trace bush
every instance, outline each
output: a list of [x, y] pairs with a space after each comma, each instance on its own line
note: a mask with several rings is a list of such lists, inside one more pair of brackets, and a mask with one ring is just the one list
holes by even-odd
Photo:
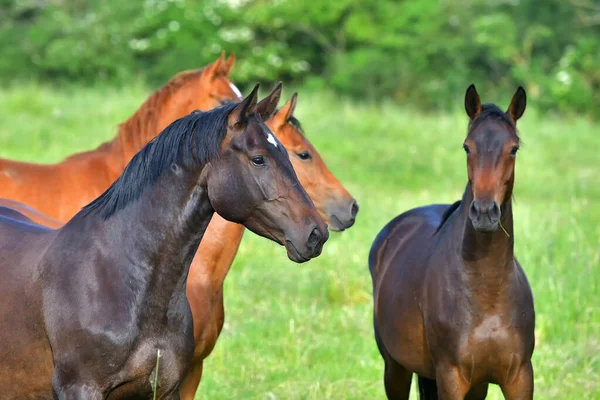
[[351, 0], [322, 1], [282, 0], [131, 0], [124, 2], [109, 2], [98, 0], [5, 0], [0, 6], [0, 76], [6, 82], [16, 78], [90, 83], [105, 79], [117, 84], [142, 77], [157, 85], [181, 70], [202, 66], [214, 60], [222, 50], [239, 54], [234, 78], [241, 85], [262, 81], [272, 82], [278, 80], [315, 87], [330, 86], [340, 93], [355, 97], [373, 99], [389, 98], [425, 108], [446, 107], [461, 98], [467, 85], [474, 82], [491, 96], [512, 91], [518, 83], [527, 87], [530, 100], [547, 109], [594, 113], [600, 104], [600, 8], [591, 1], [570, 2], [562, 0], [503, 2], [448, 0], [441, 2], [414, 2]]

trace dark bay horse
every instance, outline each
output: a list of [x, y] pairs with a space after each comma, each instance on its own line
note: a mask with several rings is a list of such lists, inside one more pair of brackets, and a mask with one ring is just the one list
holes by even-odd
[[369, 258], [374, 294], [374, 325], [376, 342], [385, 363], [384, 383], [388, 399], [408, 399], [412, 373], [418, 374], [421, 399], [485, 399], [489, 383], [499, 384], [506, 399], [533, 399], [533, 370], [531, 359], [534, 348], [534, 329], [535, 321], [533, 297], [526, 275], [514, 256], [514, 240], [512, 202], [516, 156], [520, 144], [515, 125], [527, 106], [525, 91], [519, 86], [506, 113], [493, 104], [482, 104], [475, 88], [472, 84], [466, 92], [465, 107], [470, 120], [468, 133], [463, 146], [467, 154], [468, 184], [461, 200], [453, 205], [431, 205], [407, 211], [394, 219], [380, 232], [372, 246]]
[[[297, 179], [286, 151], [262, 121], [274, 113], [282, 89], [280, 85], [257, 105], [257, 87], [239, 104], [228, 104], [210, 111], [193, 113], [172, 123], [134, 157], [114, 184], [61, 228], [54, 230], [31, 223], [27, 218], [10, 209], [0, 209], [0, 369], [0, 385], [3, 399], [115, 399], [150, 398], [152, 377], [158, 375], [158, 399], [179, 399], [178, 386], [191, 365], [194, 348], [192, 316], [185, 293], [188, 270], [207, 226], [214, 212], [286, 247], [290, 259], [300, 263], [319, 255], [328, 235], [325, 224]], [[161, 353], [159, 369], [155, 371], [158, 349]]]
[[152, 94], [133, 116], [119, 126], [118, 134], [114, 140], [103, 144], [94, 150], [73, 155], [58, 164], [46, 165], [0, 159], [0, 197], [22, 202], [47, 215], [64, 223], [76, 214], [80, 209], [103, 193], [121, 174], [131, 158], [173, 121], [188, 114], [197, 109], [207, 111], [228, 101], [240, 101], [240, 92], [227, 77], [235, 62], [233, 53], [227, 60], [222, 53], [219, 59], [202, 69], [183, 72], [175, 76], [163, 87]]
[[[193, 367], [181, 386], [180, 392], [182, 400], [193, 400], [202, 376], [204, 359], [212, 352], [223, 327], [224, 319], [223, 284], [236, 255], [244, 233], [244, 226], [230, 222], [215, 214], [212, 218], [198, 251], [191, 265], [187, 286], [187, 294], [194, 320], [194, 335], [196, 343]], [[285, 147], [299, 180], [311, 198], [320, 214], [327, 223], [331, 230], [340, 231], [352, 226], [358, 211], [358, 204], [327, 167], [318, 152], [305, 136], [299, 122], [293, 115], [298, 96], [294, 94], [289, 102], [284, 105], [266, 124]]]
[[[194, 324], [195, 348], [193, 366], [180, 388], [181, 399], [193, 400], [202, 376], [204, 359], [211, 353], [223, 328], [224, 318], [223, 285], [241, 242], [245, 229], [243, 225], [227, 221], [217, 214], [214, 214], [191, 265], [187, 282], [187, 295], [191, 308]], [[358, 204], [327, 167], [320, 155], [304, 134], [299, 122], [293, 115], [297, 102], [297, 93], [291, 98], [266, 124], [287, 150], [294, 169], [300, 182], [306, 190], [321, 216], [333, 231], [341, 231], [352, 226], [358, 211]], [[35, 222], [48, 227], [57, 228], [63, 224], [24, 204], [0, 198], [0, 206], [9, 207], [22, 213]]]

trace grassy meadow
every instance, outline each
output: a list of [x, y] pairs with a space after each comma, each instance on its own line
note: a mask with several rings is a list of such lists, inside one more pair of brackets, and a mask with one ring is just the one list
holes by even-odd
[[[376, 106], [337, 99], [329, 94], [300, 94], [296, 115], [332, 170], [357, 199], [361, 207], [356, 225], [345, 233], [332, 234], [320, 258], [299, 266], [287, 260], [284, 249], [248, 232], [225, 286], [226, 324], [219, 342], [206, 363], [198, 399], [314, 400], [341, 399], [385, 399], [382, 382], [383, 366], [372, 335], [371, 283], [367, 267], [367, 253], [376, 234], [393, 217], [409, 208], [434, 202], [452, 202], [461, 196], [466, 180], [465, 156], [461, 147], [468, 123], [459, 97], [455, 113], [425, 113], [390, 104]], [[515, 230], [516, 252], [532, 284], [537, 315], [536, 326], [537, 345], [534, 355], [536, 399], [600, 399], [600, 125], [581, 118], [547, 116], [540, 110], [528, 109], [519, 124], [523, 145], [518, 156], [515, 195]], [[54, 88], [32, 85], [0, 91], [0, 157], [47, 163], [55, 162], [72, 153], [89, 149], [116, 135], [116, 125], [130, 116], [150, 93], [142, 84], [123, 88]], [[482, 92], [482, 101], [507, 106], [513, 93], [508, 91], [500, 98], [489, 98]], [[499, 389], [492, 387], [488, 399], [502, 399]]]

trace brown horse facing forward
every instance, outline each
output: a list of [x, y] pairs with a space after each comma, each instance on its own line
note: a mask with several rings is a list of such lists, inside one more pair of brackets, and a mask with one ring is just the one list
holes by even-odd
[[467, 90], [465, 104], [470, 123], [464, 146], [467, 156], [468, 184], [461, 200], [453, 205], [432, 205], [411, 210], [395, 218], [380, 232], [372, 246], [369, 259], [374, 291], [374, 324], [376, 341], [385, 363], [384, 383], [388, 399], [408, 399], [412, 373], [418, 374], [421, 399], [485, 399], [489, 383], [499, 384], [506, 399], [533, 399], [533, 371], [531, 359], [534, 348], [534, 308], [531, 290], [523, 270], [513, 255], [514, 239], [511, 195], [513, 190], [515, 162], [519, 141], [516, 131], [516, 122], [523, 114], [526, 104], [526, 93], [521, 87], [517, 90], [506, 113], [493, 104], [481, 105], [476, 89], [472, 84]]
[[[0, 380], [3, 399], [101, 399], [150, 398], [152, 377], [158, 375], [158, 399], [179, 399], [178, 385], [191, 365], [194, 348], [192, 318], [185, 292], [188, 269], [214, 211], [229, 220], [243, 224], [254, 232], [286, 246], [290, 260], [302, 262], [319, 255], [328, 235], [325, 224], [297, 179], [285, 150], [262, 122], [274, 112], [281, 89], [280, 85], [257, 106], [256, 99], [257, 88], [240, 104], [229, 104], [211, 111], [194, 113], [172, 123], [132, 159], [121, 176], [103, 195], [87, 206], [60, 229], [52, 230], [32, 223], [12, 210], [3, 208], [0, 218]], [[160, 366], [156, 372], [157, 350], [161, 350]]]
[[[193, 400], [202, 376], [204, 359], [212, 352], [223, 326], [224, 320], [223, 283], [234, 259], [245, 230], [244, 226], [227, 221], [214, 213], [190, 268], [187, 283], [187, 295], [192, 311], [194, 326], [194, 336], [196, 343], [193, 366], [180, 389], [181, 399]], [[358, 205], [354, 199], [328, 169], [320, 155], [304, 134], [299, 122], [293, 115], [297, 101], [296, 93], [266, 124], [288, 151], [292, 164], [300, 182], [306, 190], [322, 217], [328, 224], [331, 230], [340, 231], [352, 226], [358, 211]], [[56, 228], [63, 226], [61, 222], [48, 217], [27, 205], [9, 200], [0, 199], [0, 206], [9, 207], [19, 211], [37, 223], [49, 227]]]
[[51, 217], [66, 222], [84, 206], [104, 192], [121, 174], [127, 164], [138, 151], [173, 121], [197, 109], [207, 111], [227, 101], [239, 101], [240, 91], [228, 80], [228, 75], [235, 61], [233, 53], [226, 61], [223, 53], [218, 60], [202, 69], [180, 73], [170, 80], [164, 87], [153, 93], [133, 116], [119, 126], [119, 131], [116, 138], [92, 151], [76, 154], [57, 164], [51, 165], [44, 165], [0, 159], [0, 197], [22, 202]]
[[[187, 286], [187, 294], [194, 319], [194, 335], [196, 342], [193, 367], [181, 386], [180, 392], [182, 400], [193, 400], [202, 376], [204, 359], [212, 352], [223, 326], [224, 320], [223, 283], [232, 264], [243, 236], [244, 226], [232, 223], [215, 214], [210, 223], [191, 266]], [[303, 133], [298, 121], [293, 115], [298, 95], [294, 94], [289, 102], [285, 105], [266, 124], [286, 148], [297, 176], [331, 230], [340, 231], [352, 226], [358, 211], [358, 205], [355, 200], [329, 170], [321, 157]]]

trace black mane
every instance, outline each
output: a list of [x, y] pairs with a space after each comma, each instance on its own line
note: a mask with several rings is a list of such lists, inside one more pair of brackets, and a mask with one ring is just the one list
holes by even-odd
[[174, 164], [182, 166], [202, 166], [219, 154], [222, 141], [227, 133], [227, 117], [237, 104], [231, 103], [207, 112], [196, 111], [173, 122], [156, 137], [147, 144], [132, 158], [119, 178], [99, 197], [83, 209], [83, 213], [100, 212], [103, 218], [107, 219], [123, 208], [129, 203], [139, 198], [146, 187], [156, 182], [160, 175]]
[[462, 200], [458, 200], [451, 205], [445, 210], [443, 214], [440, 222], [435, 232], [433, 233], [437, 233], [442, 227], [453, 213], [456, 209], [458, 209], [461, 204]]

